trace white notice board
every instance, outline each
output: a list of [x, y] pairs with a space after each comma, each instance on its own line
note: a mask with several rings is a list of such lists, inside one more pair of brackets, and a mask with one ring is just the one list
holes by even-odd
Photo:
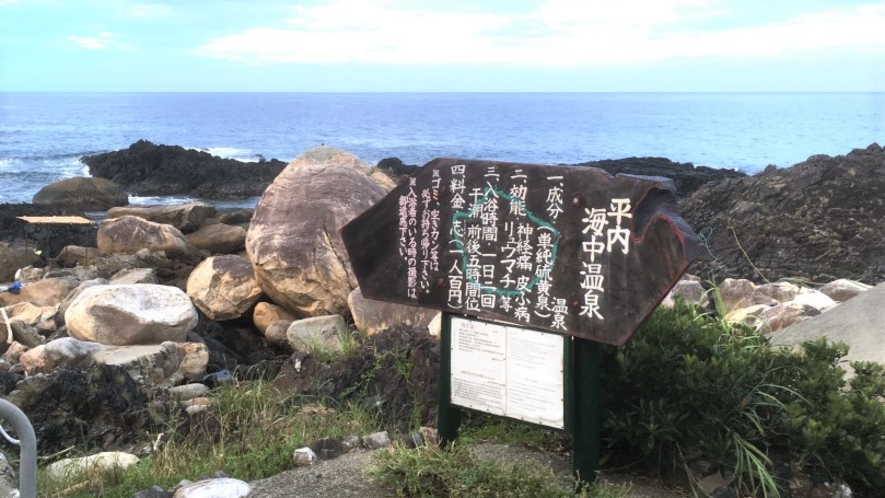
[[562, 336], [505, 325], [451, 317], [451, 403], [463, 407], [560, 429], [564, 429], [564, 340]]

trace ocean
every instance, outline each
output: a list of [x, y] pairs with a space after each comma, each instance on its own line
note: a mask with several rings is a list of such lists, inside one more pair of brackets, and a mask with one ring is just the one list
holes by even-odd
[[[885, 93], [339, 93], [0, 93], [0, 203], [28, 202], [44, 185], [72, 176], [89, 176], [88, 168], [79, 161], [80, 156], [126, 148], [141, 138], [157, 143], [205, 150], [215, 155], [252, 162], [262, 157], [289, 161], [308, 148], [323, 144], [350, 151], [372, 165], [385, 157], [398, 157], [407, 164], [423, 164], [439, 156], [547, 164], [564, 164], [638, 156], [660, 156], [676, 161], [755, 173], [771, 164], [785, 168], [815, 154], [839, 155], [875, 142], [885, 145]], [[183, 199], [132, 197], [133, 204], [178, 202]]]

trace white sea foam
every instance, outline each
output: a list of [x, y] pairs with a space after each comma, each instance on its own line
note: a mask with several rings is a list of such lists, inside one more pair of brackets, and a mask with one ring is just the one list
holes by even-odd
[[209, 153], [211, 155], [223, 158], [237, 160], [243, 162], [257, 162], [260, 158], [258, 154], [253, 153], [251, 149], [243, 149], [231, 147], [212, 147], [208, 148], [192, 147], [187, 147], [185, 148]]
[[183, 204], [195, 201], [197, 199], [183, 196], [141, 196], [129, 195], [129, 203], [132, 205], [146, 206], [147, 205], [172, 205]]

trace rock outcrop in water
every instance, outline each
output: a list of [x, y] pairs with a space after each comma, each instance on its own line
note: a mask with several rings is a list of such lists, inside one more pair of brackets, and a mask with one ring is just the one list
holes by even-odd
[[856, 149], [843, 156], [814, 155], [803, 162], [784, 169], [769, 168], [754, 176], [730, 179], [703, 187], [681, 203], [681, 213], [695, 230], [707, 236], [712, 256], [696, 262], [690, 272], [703, 276], [749, 278], [757, 281], [764, 277], [772, 281], [782, 278], [797, 277], [824, 283], [839, 278], [848, 278], [869, 283], [885, 281], [885, 254], [881, 249], [885, 243], [885, 201], [885, 150], [876, 143], [864, 149]]
[[[722, 169], [705, 166], [696, 166], [691, 163], [678, 163], [665, 158], [655, 157], [631, 157], [627, 158], [585, 162], [573, 165], [598, 168], [612, 174], [623, 174], [666, 177], [672, 179], [676, 185], [678, 198], [687, 197], [704, 185], [721, 181], [728, 178], [736, 178], [747, 177], [745, 173], [731, 169]], [[376, 167], [380, 170], [387, 172], [390, 176], [398, 181], [403, 177], [414, 173], [420, 166], [405, 164], [398, 158], [391, 157], [383, 159], [377, 163]]]
[[691, 163], [678, 163], [665, 158], [653, 157], [633, 157], [621, 159], [594, 161], [577, 164], [581, 166], [599, 168], [611, 174], [623, 174], [666, 177], [673, 180], [677, 188], [677, 197], [681, 198], [689, 196], [704, 185], [717, 183], [725, 179], [746, 177], [746, 174], [732, 169], [722, 169], [705, 166], [696, 166]]
[[131, 194], [143, 196], [172, 196], [181, 195], [200, 198], [223, 200], [234, 200], [260, 196], [263, 191], [284, 168], [286, 163], [275, 159], [250, 163], [210, 155], [206, 152], [183, 148], [179, 146], [158, 145], [141, 139], [126, 149], [83, 157], [81, 161], [89, 166], [90, 173], [94, 176], [111, 180]]

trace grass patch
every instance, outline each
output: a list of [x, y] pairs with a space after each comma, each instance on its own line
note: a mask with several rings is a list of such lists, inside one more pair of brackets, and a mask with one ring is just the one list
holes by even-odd
[[192, 416], [174, 417], [149, 436], [154, 443], [151, 453], [129, 469], [100, 475], [77, 475], [59, 482], [41, 473], [38, 477], [38, 487], [41, 497], [79, 496], [130, 497], [139, 490], [156, 485], [166, 488], [172, 487], [182, 480], [214, 475], [218, 470], [242, 480], [250, 481], [268, 477], [291, 468], [294, 449], [309, 445], [318, 438], [360, 435], [377, 431], [379, 423], [368, 410], [351, 405], [335, 410], [315, 401], [288, 396], [276, 390], [268, 382], [256, 381], [224, 386], [212, 393], [213, 404], [211, 410]]
[[567, 497], [594, 498], [623, 498], [628, 496], [626, 488], [600, 485], [587, 488], [582, 488], [553, 474], [549, 469], [529, 469], [499, 461], [488, 461], [473, 455], [467, 446], [460, 444], [453, 444], [445, 450], [429, 447], [410, 449], [395, 447], [377, 453], [371, 466], [366, 473], [381, 484], [392, 487], [398, 495], [416, 498], [563, 498]]
[[481, 442], [486, 442], [525, 447], [543, 451], [559, 451], [570, 444], [570, 437], [565, 433], [540, 426], [510, 419], [485, 415], [472, 412], [466, 412], [459, 435], [459, 440], [464, 443]]

